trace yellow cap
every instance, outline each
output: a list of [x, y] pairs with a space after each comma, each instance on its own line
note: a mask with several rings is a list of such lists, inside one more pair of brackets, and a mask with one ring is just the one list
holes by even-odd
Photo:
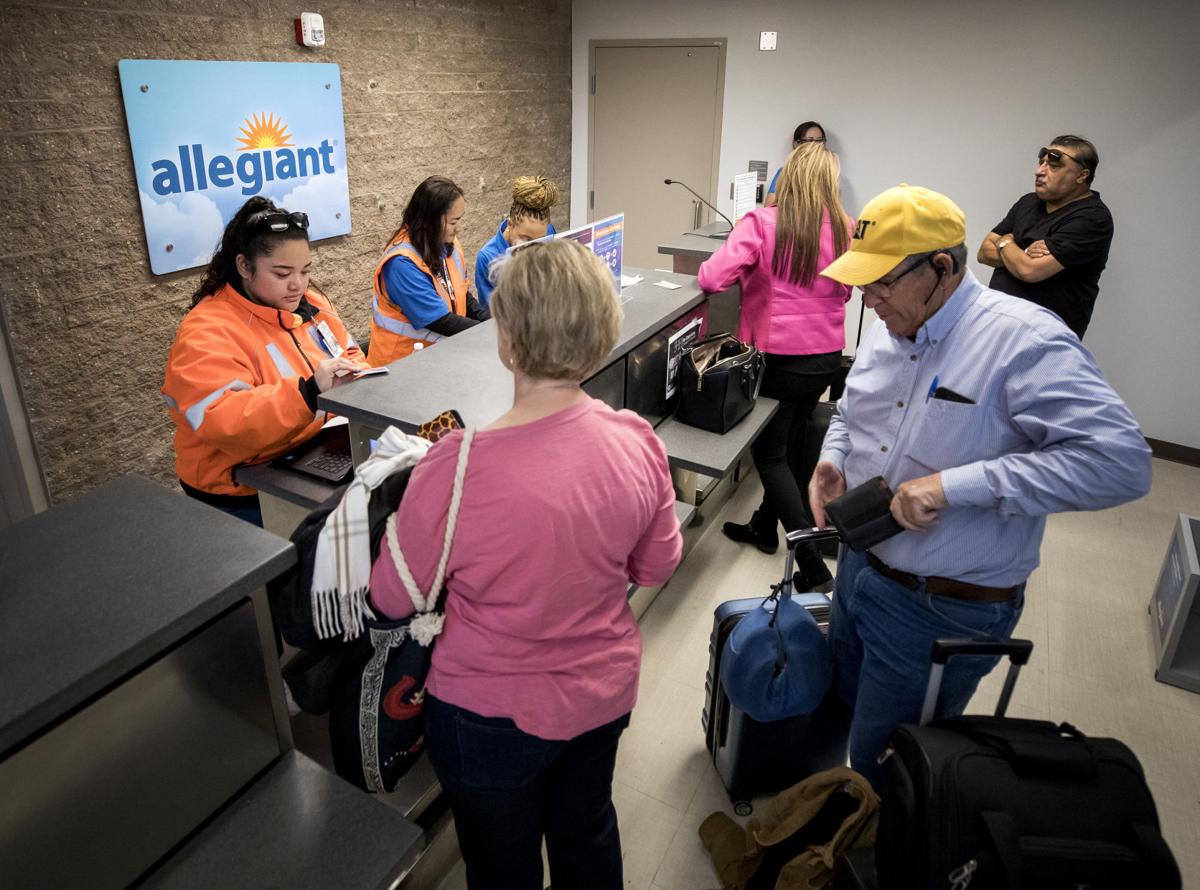
[[965, 242], [965, 217], [960, 208], [946, 196], [922, 187], [900, 184], [873, 198], [862, 210], [849, 250], [819, 273], [844, 284], [860, 286], [876, 281], [908, 256], [956, 246]]

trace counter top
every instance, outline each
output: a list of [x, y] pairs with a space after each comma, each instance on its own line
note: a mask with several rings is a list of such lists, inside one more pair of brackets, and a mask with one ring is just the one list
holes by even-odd
[[778, 409], [778, 401], [760, 396], [748, 415], [723, 436], [681, 423], [674, 417], [668, 418], [655, 429], [665, 445], [672, 465], [713, 477], [720, 477], [731, 470], [742, 454]]
[[724, 243], [725, 237], [713, 237], [718, 233], [728, 235], [729, 226], [723, 219], [695, 230], [682, 233], [659, 245], [657, 250], [659, 254], [695, 257], [699, 259], [707, 259]]
[[310, 476], [289, 467], [281, 467], [270, 461], [262, 464], [238, 466], [234, 471], [235, 480], [256, 490], [262, 494], [274, 496], [290, 503], [301, 505], [309, 510], [317, 508], [346, 483], [333, 483]]
[[[330, 390], [319, 397], [320, 408], [379, 430], [393, 424], [408, 432], [447, 409], [457, 409], [468, 426], [485, 426], [506, 412], [512, 405], [512, 376], [501, 363], [496, 352], [496, 325], [487, 321], [389, 365], [389, 374], [366, 378]], [[622, 289], [624, 317], [617, 345], [605, 363], [606, 367], [706, 299], [693, 276], [633, 268], [624, 270], [630, 275], [642, 274], [645, 281]], [[681, 285], [677, 290], [662, 289], [652, 282], [664, 280]]]
[[186, 844], [140, 886], [150, 888], [178, 888], [249, 887], [285, 890], [322, 890], [333, 887], [385, 890], [411, 866], [423, 844], [423, 831], [386, 804], [369, 796], [294, 750], [277, 762], [217, 819]]
[[291, 543], [144, 478], [130, 474], [0, 532], [0, 576], [3, 580], [0, 613], [0, 750], [6, 751], [64, 713], [71, 710], [292, 565], [296, 557]]

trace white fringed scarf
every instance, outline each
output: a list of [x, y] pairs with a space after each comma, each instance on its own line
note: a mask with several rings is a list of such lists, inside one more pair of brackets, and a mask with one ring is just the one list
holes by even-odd
[[341, 634], [344, 640], [351, 640], [363, 632], [365, 619], [375, 617], [366, 601], [371, 571], [370, 533], [368, 507], [371, 492], [392, 474], [416, 464], [432, 444], [416, 436], [405, 434], [395, 427], [388, 427], [381, 436], [374, 454], [355, 469], [355, 477], [336, 508], [327, 517], [317, 542], [314, 564], [311, 597], [314, 627], [319, 637], [325, 639]]

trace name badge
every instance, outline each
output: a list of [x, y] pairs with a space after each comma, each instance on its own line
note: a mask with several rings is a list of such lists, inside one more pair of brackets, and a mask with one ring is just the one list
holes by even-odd
[[344, 350], [328, 325], [326, 321], [322, 320], [317, 323], [316, 327], [320, 338], [325, 349], [333, 358], [338, 358], [343, 354]]

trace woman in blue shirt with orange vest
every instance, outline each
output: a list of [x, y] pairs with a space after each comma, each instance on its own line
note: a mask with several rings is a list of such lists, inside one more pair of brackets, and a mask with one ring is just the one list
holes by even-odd
[[490, 269], [495, 260], [506, 253], [512, 245], [532, 241], [557, 232], [549, 221], [549, 209], [557, 202], [559, 191], [556, 184], [542, 176], [520, 176], [514, 182], [511, 206], [508, 215], [501, 223], [496, 235], [480, 249], [476, 257], [475, 274], [476, 293], [484, 306], [488, 306], [490, 295], [494, 285], [490, 278]]
[[400, 228], [393, 234], [375, 271], [372, 319], [368, 358], [372, 366], [383, 366], [490, 318], [490, 313], [470, 294], [466, 279], [465, 258], [456, 234], [466, 209], [463, 191], [446, 177], [430, 176], [417, 187], [404, 210]]

